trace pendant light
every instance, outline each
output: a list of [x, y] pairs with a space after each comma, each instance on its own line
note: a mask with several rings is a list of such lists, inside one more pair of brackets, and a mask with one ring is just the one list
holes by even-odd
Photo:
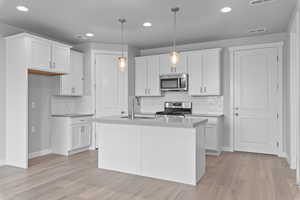
[[179, 7], [175, 7], [170, 10], [174, 13], [174, 24], [173, 41], [173, 47], [170, 60], [171, 60], [171, 64], [172, 68], [176, 68], [176, 65], [179, 61], [179, 54], [180, 53], [176, 52], [176, 40], [177, 18], [177, 12], [179, 11]]
[[118, 20], [121, 24], [121, 39], [122, 53], [121, 57], [118, 58], [118, 68], [120, 72], [124, 72], [126, 67], [127, 60], [125, 56], [124, 55], [124, 24], [126, 23], [126, 19], [122, 18]]

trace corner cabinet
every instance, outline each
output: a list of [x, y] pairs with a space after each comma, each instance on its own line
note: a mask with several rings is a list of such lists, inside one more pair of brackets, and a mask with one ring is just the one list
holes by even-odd
[[76, 51], [71, 50], [70, 55], [70, 73], [67, 75], [61, 76], [60, 88], [60, 92], [59, 95], [66, 96], [83, 96], [83, 79], [84, 61], [84, 54]]
[[70, 46], [66, 45], [46, 39], [35, 36], [28, 34], [18, 35], [25, 40], [26, 46], [25, 50], [28, 52], [25, 54], [29, 56], [28, 63], [28, 69], [43, 72], [66, 74], [70, 73], [69, 72], [70, 58]]
[[159, 78], [160, 74], [160, 64], [159, 66], [160, 57], [158, 56], [148, 56], [144, 57], [136, 57], [135, 60], [135, 95], [138, 96], [161, 96], [160, 87], [160, 82]]
[[207, 50], [187, 52], [187, 59], [189, 75], [189, 94], [192, 96], [216, 96], [221, 95], [221, 49], [210, 49]]

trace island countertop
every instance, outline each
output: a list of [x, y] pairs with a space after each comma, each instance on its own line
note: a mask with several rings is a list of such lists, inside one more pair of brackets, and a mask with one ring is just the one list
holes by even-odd
[[203, 124], [207, 123], [208, 120], [204, 118], [195, 119], [185, 118], [172, 117], [168, 118], [163, 117], [155, 118], [147, 118], [149, 119], [141, 118], [136, 118], [133, 120], [131, 120], [123, 116], [109, 116], [107, 117], [102, 117], [93, 119], [94, 122], [102, 123], [107, 124], [117, 124], [130, 125], [151, 126], [181, 128], [195, 128], [200, 125]]

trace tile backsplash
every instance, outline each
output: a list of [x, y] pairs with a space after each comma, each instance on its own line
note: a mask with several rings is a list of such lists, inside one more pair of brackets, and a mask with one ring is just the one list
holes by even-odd
[[69, 114], [78, 113], [85, 114], [89, 114], [93, 113], [93, 104], [92, 97], [88, 96], [84, 97], [76, 97], [58, 96], [52, 96], [51, 99], [51, 114], [54, 115]]
[[195, 114], [206, 113], [223, 113], [223, 98], [222, 96], [218, 96], [196, 97], [192, 97], [187, 94], [189, 93], [183, 92], [167, 92], [161, 97], [141, 97], [140, 106], [140, 111], [142, 112], [153, 113], [158, 111], [162, 111], [164, 108], [164, 102], [169, 101], [183, 101], [192, 102], [193, 104], [193, 113]]

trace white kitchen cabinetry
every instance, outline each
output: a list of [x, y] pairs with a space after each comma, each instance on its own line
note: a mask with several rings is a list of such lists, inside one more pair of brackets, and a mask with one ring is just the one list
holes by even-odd
[[211, 49], [207, 50], [187, 52], [187, 57], [189, 76], [189, 94], [192, 96], [214, 96], [221, 95], [221, 49]]
[[66, 45], [46, 39], [38, 37], [28, 34], [23, 34], [22, 37], [26, 42], [27, 46], [26, 51], [29, 51], [24, 53], [24, 55], [29, 55], [29, 59], [28, 68], [32, 70], [35, 70], [43, 72], [56, 73], [65, 74], [69, 73], [70, 57], [70, 46]]
[[206, 154], [211, 155], [215, 155], [219, 156], [222, 152], [223, 138], [223, 133], [224, 127], [223, 116], [210, 117], [192, 116], [188, 118], [207, 118], [208, 120], [208, 122], [205, 127], [205, 144]]
[[187, 73], [187, 56], [185, 52], [181, 52], [183, 53], [179, 53], [179, 61], [175, 68], [174, 69], [171, 65], [170, 54], [164, 54], [159, 56], [160, 60], [160, 74], [180, 73]]
[[91, 134], [92, 128], [91, 119], [86, 117], [75, 118], [67, 117], [54, 117], [51, 119], [52, 131], [51, 137], [52, 145], [52, 152], [55, 154], [65, 155], [66, 156], [89, 149], [91, 142]]
[[70, 54], [70, 73], [67, 75], [61, 76], [60, 93], [60, 95], [69, 96], [83, 96], [83, 76], [84, 58], [84, 54], [72, 50]]
[[48, 71], [51, 67], [51, 44], [49, 41], [45, 40], [30, 38], [29, 41], [30, 41], [31, 57], [31, 63], [29, 66], [31, 69], [44, 70]]
[[135, 72], [136, 70], [135, 88], [136, 92], [136, 96], [159, 96], [161, 95], [160, 90], [160, 85], [159, 81], [160, 81], [159, 77], [160, 75], [159, 56], [147, 56], [145, 57], [137, 57], [135, 58], [136, 62], [136, 67]]

